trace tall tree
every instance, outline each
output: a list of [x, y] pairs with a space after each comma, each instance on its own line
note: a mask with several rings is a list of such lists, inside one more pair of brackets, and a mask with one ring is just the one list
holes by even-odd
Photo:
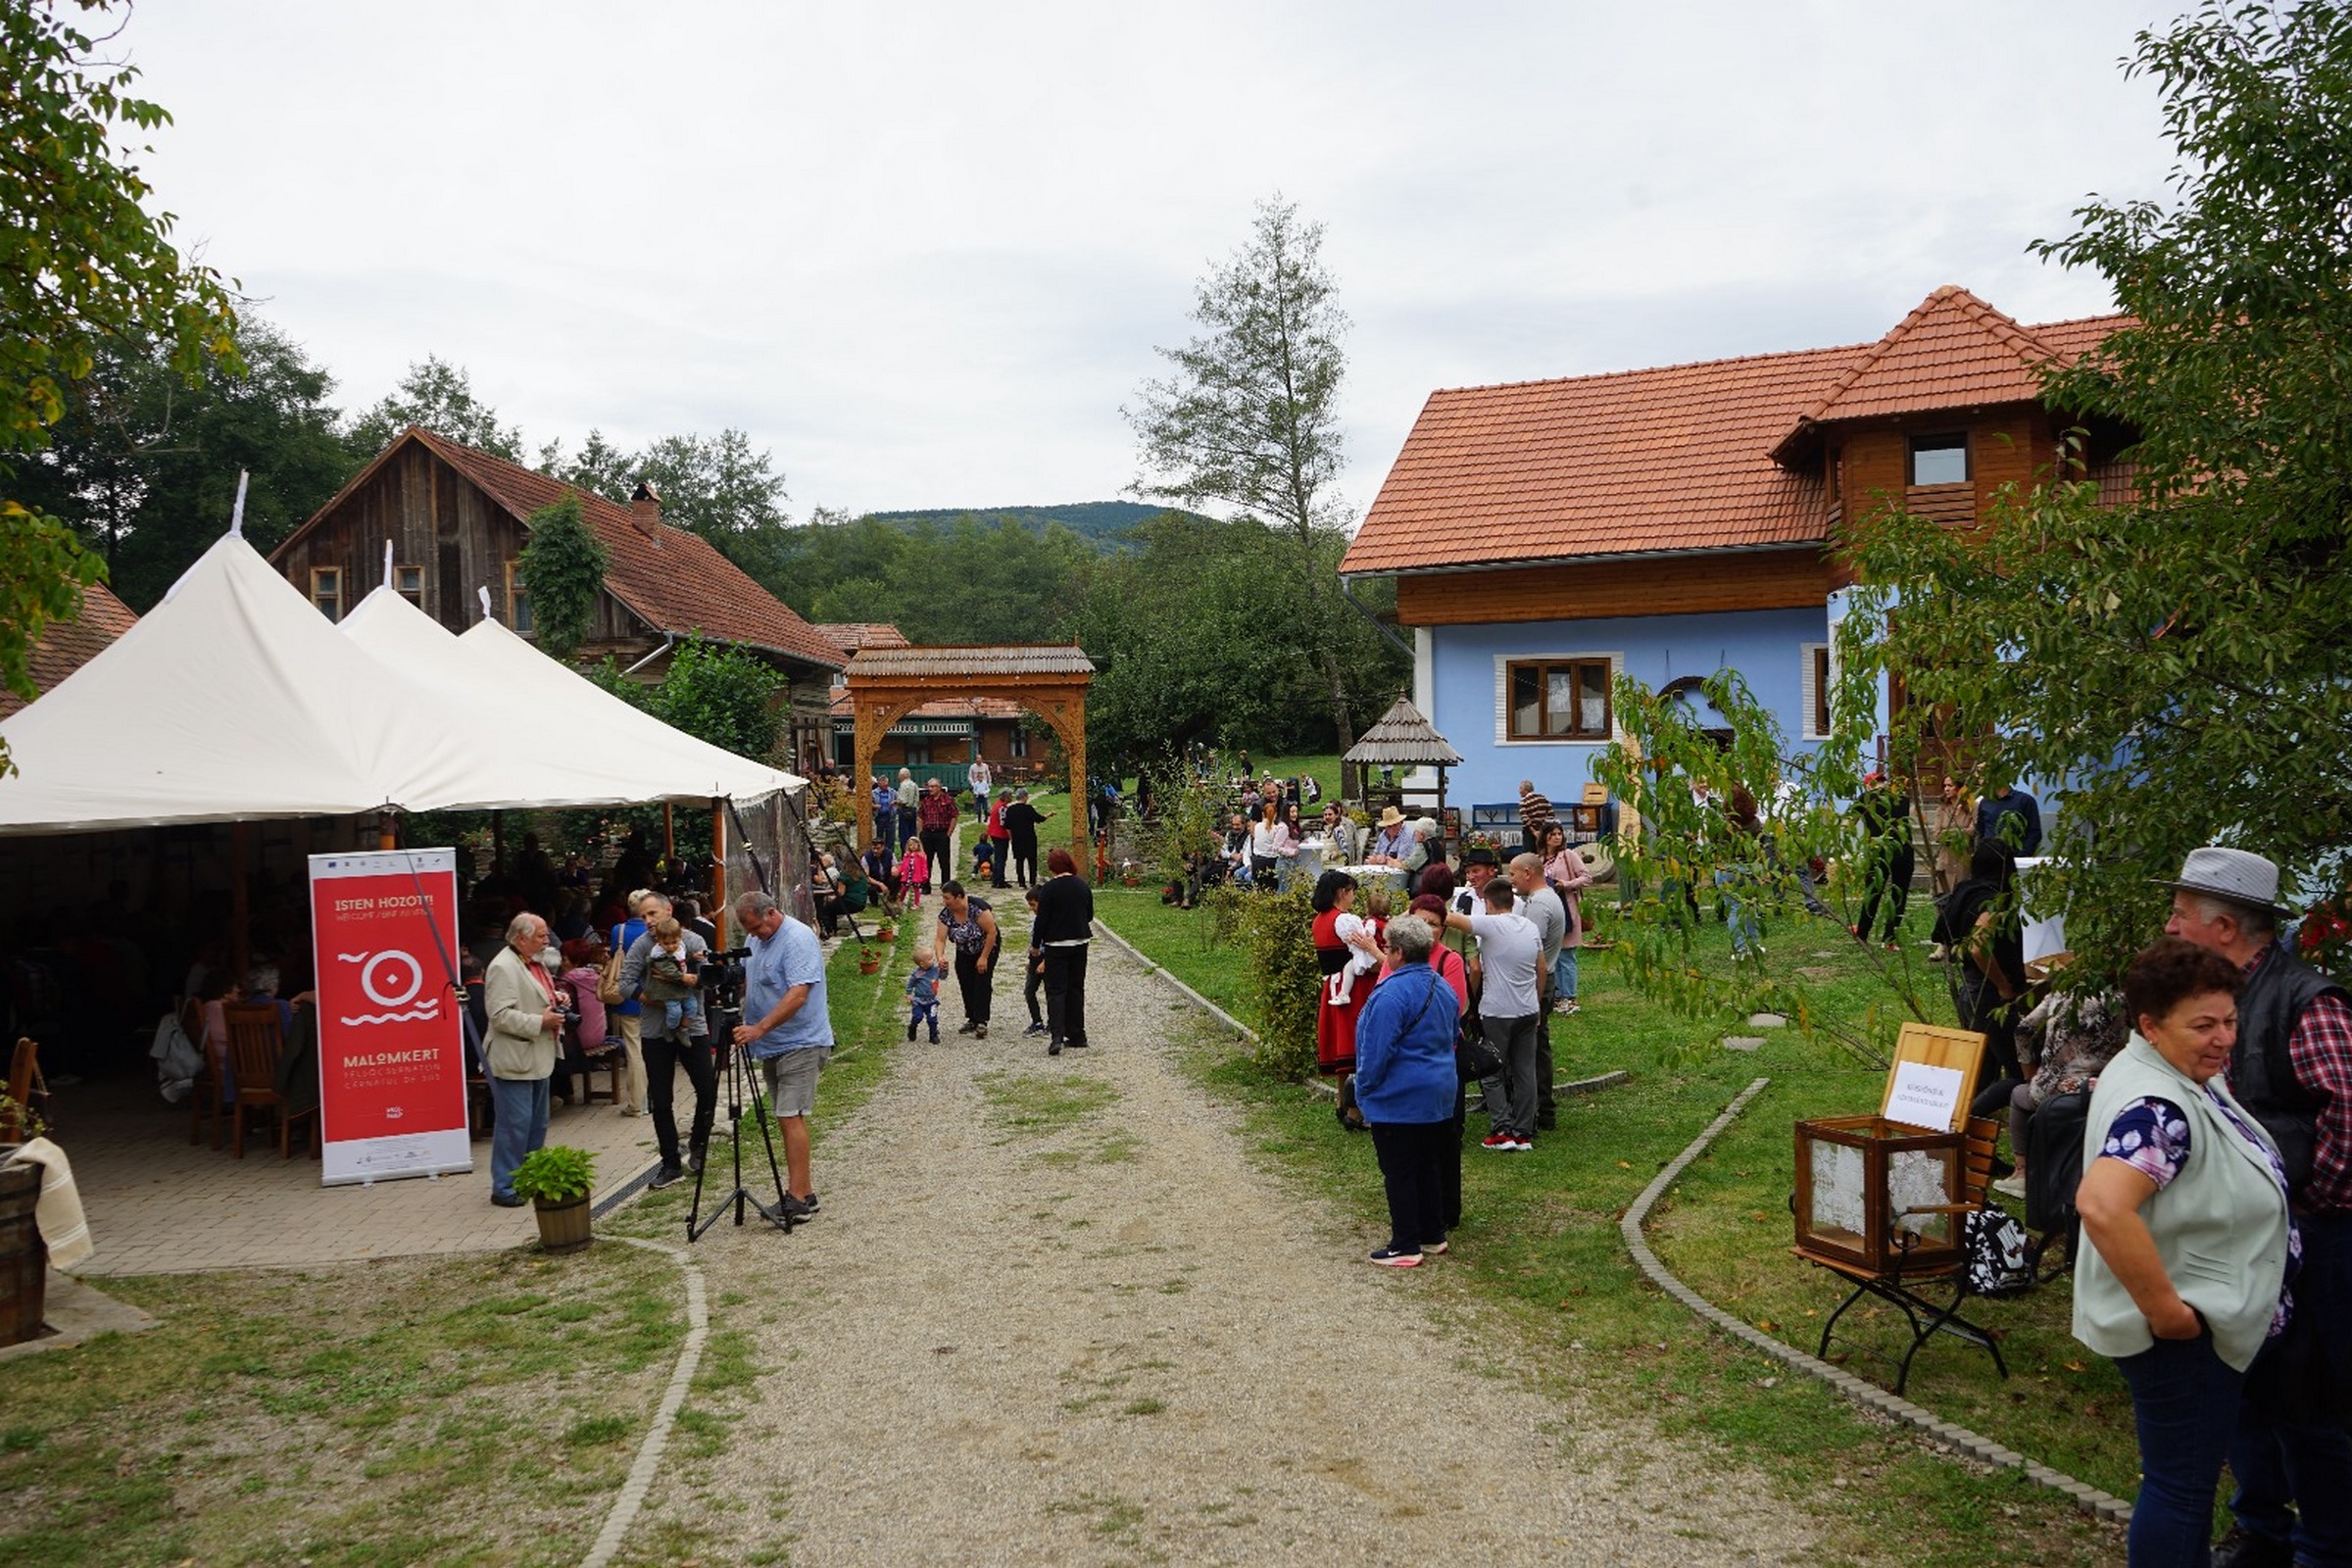
[[539, 470], [589, 493], [597, 494], [615, 502], [625, 502], [634, 488], [639, 470], [638, 461], [606, 440], [600, 429], [592, 427], [576, 456], [566, 457], [561, 438], [542, 446], [536, 466]]
[[1347, 611], [1319, 542], [1342, 531], [1351, 518], [1335, 488], [1344, 451], [1336, 401], [1347, 364], [1341, 342], [1348, 321], [1334, 301], [1335, 285], [1319, 260], [1324, 227], [1300, 220], [1297, 206], [1278, 197], [1259, 203], [1249, 242], [1198, 285], [1192, 318], [1202, 330], [1185, 347], [1158, 350], [1175, 373], [1141, 387], [1135, 407], [1121, 411], [1139, 437], [1145, 472], [1134, 493], [1193, 507], [1220, 503], [1280, 527], [1294, 543], [1293, 566], [1306, 584], [1319, 643], [1315, 655], [1341, 748], [1354, 739], [1348, 680], [1330, 635]]
[[351, 439], [370, 457], [413, 424], [516, 463], [523, 462], [523, 439], [518, 427], [502, 424], [495, 410], [475, 396], [466, 368], [430, 355], [413, 365], [395, 390], [356, 419]]
[[[153, 149], [131, 141], [170, 121], [162, 107], [132, 95], [136, 70], [100, 54], [99, 42], [75, 24], [92, 13], [111, 23], [115, 9], [105, 0], [14, 0], [0, 7], [0, 681], [24, 697], [33, 695], [27, 660], [45, 622], [77, 612], [82, 588], [102, 575], [102, 563], [82, 550], [65, 523], [14, 498], [15, 458], [45, 446], [47, 429], [65, 415], [67, 385], [87, 374], [105, 338], [146, 335], [164, 345], [167, 362], [181, 375], [196, 376], [210, 361], [235, 364], [235, 317], [228, 286], [213, 269], [187, 263], [170, 240], [173, 217], [147, 209], [154, 192], [133, 159]], [[14, 769], [0, 744], [0, 774]]]
[[2337, 4], [2252, 6], [2211, 1], [2168, 30], [2141, 32], [2129, 71], [2155, 80], [2176, 153], [2171, 201], [2087, 202], [2073, 236], [2036, 247], [2048, 257], [2104, 275], [2131, 320], [2100, 351], [2050, 380], [2052, 402], [2084, 415], [2090, 434], [2071, 453], [2132, 479], [2131, 500], [2101, 507], [2096, 484], [2070, 471], [2002, 508], [1981, 533], [1956, 536], [1922, 518], [1875, 518], [1855, 540], [1856, 561], [1875, 587], [1845, 623], [1856, 632], [1845, 659], [1903, 670], [1921, 714], [1944, 704], [1967, 719], [1983, 769], [1997, 778], [2064, 781], [2055, 871], [2036, 873], [2034, 895], [2063, 904], [2079, 970], [2102, 975], [2157, 927], [2161, 899], [2146, 879], [2174, 873], [2185, 850], [2217, 837], [2276, 858], [2303, 887], [2342, 888], [2352, 876], [2352, 782], [2342, 763], [2352, 725], [2352, 12]]
[[193, 384], [172, 368], [164, 350], [148, 337], [118, 337], [98, 344], [90, 373], [67, 388], [65, 416], [48, 431], [49, 446], [26, 462], [22, 477], [26, 503], [66, 519], [87, 545], [103, 554], [115, 591], [135, 609], [146, 610], [227, 526], [239, 471], [251, 472], [244, 531], [256, 548], [270, 549], [337, 490], [360, 465], [331, 404], [332, 378], [277, 328], [250, 314], [239, 322], [241, 374], [215, 363]]
[[577, 493], [566, 493], [561, 500], [532, 514], [527, 522], [529, 537], [519, 561], [518, 569], [530, 607], [532, 625], [541, 648], [555, 658], [568, 660], [586, 638], [610, 563], [608, 553], [586, 521]]

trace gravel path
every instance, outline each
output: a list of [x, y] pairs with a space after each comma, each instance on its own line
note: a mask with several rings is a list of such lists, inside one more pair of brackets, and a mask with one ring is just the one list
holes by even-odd
[[[761, 1381], [722, 1451], [664, 1475], [623, 1559], [826, 1563], [1109, 1562], [1685, 1563], [1805, 1561], [1813, 1536], [1802, 1509], [1752, 1478], [1685, 1457], [1619, 1422], [1592, 1428], [1497, 1356], [1463, 1353], [1463, 1327], [1440, 1318], [1429, 1289], [1443, 1257], [1414, 1272], [1375, 1270], [1361, 1258], [1382, 1237], [1317, 1209], [1252, 1163], [1241, 1139], [1173, 1061], [1170, 1033], [1197, 1027], [1193, 1011], [1116, 949], [1097, 943], [1090, 980], [1094, 1050], [1054, 1059], [1023, 1036], [1017, 969], [1000, 979], [992, 1039], [901, 1048], [891, 1083], [817, 1151], [823, 1215], [789, 1238], [723, 1225], [697, 1248], [716, 1303], [714, 1330], [746, 1333]], [[1007, 951], [1025, 952], [1025, 912], [1011, 904]]]

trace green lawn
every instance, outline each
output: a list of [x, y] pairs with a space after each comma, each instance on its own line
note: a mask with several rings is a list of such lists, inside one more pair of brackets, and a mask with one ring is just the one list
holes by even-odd
[[[1553, 1022], [1558, 1076], [1575, 1079], [1626, 1068], [1629, 1086], [1562, 1103], [1561, 1130], [1525, 1157], [1465, 1150], [1466, 1220], [1453, 1254], [1426, 1274], [1515, 1320], [1540, 1365], [1575, 1369], [1575, 1385], [1764, 1466], [1797, 1495], [1838, 1497], [1836, 1542], [1857, 1555], [1869, 1542], [1904, 1541], [1911, 1559], [1926, 1563], [2093, 1562], [2120, 1558], [2120, 1537], [2013, 1474], [1985, 1475], [1868, 1420], [1828, 1388], [1720, 1337], [1642, 1280], [1624, 1250], [1616, 1221], [1640, 1191], [1754, 1076], [1773, 1082], [1654, 1210], [1651, 1242], [1667, 1265], [1704, 1296], [1808, 1349], [1841, 1294], [1831, 1277], [1789, 1255], [1794, 1119], [1875, 1110], [1885, 1075], [1830, 1044], [1781, 1029], [1753, 1055], [1718, 1049], [1721, 1036], [1755, 1033], [1736, 1018], [1687, 1019], [1634, 994], [1605, 959], [1588, 955], [1580, 986], [1583, 1013]], [[2113, 1369], [2068, 1337], [2069, 1293], [2064, 1282], [2018, 1299], [1975, 1303], [1977, 1317], [2000, 1332], [2013, 1376], [2002, 1382], [1983, 1352], [1945, 1339], [1921, 1351], [1908, 1392], [1942, 1415], [2122, 1496], [2135, 1491], [2136, 1462], [2129, 1400]], [[1267, 1078], [1229, 1043], [1202, 1029], [1192, 1057], [1204, 1082], [1245, 1115], [1256, 1148], [1276, 1165], [1360, 1219], [1367, 1248], [1386, 1225], [1370, 1143], [1339, 1131], [1327, 1099]], [[1160, 906], [1155, 889], [1100, 889], [1100, 916], [1176, 976], [1249, 1022], [1250, 1001], [1236, 949], [1218, 947], [1204, 916]], [[1824, 1020], [1854, 1022], [1888, 996], [1868, 953], [1832, 923], [1806, 921], [1768, 932], [1772, 964], [1808, 987]], [[1889, 1386], [1896, 1340], [1886, 1312], [1846, 1316], [1832, 1357]], [[1702, 962], [1729, 962], [1723, 931], [1710, 925], [1699, 940]], [[1606, 930], [1613, 891], [1587, 901]], [[1924, 938], [1928, 909], [1915, 903], [1910, 938]]]
[[408, 1259], [321, 1268], [107, 1280], [106, 1291], [158, 1316], [157, 1329], [0, 1364], [0, 1564], [39, 1568], [73, 1565], [328, 1562], [362, 1568], [428, 1562], [576, 1563], [587, 1551], [643, 1435], [684, 1331], [682, 1283], [669, 1261], [634, 1248], [610, 1245], [552, 1259], [533, 1250], [453, 1259]]

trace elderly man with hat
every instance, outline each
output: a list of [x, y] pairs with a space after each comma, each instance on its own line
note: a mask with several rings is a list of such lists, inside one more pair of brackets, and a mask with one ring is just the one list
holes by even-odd
[[1398, 808], [1393, 805], [1383, 808], [1371, 852], [1364, 863], [1377, 866], [1404, 867], [1417, 843], [1415, 832]]
[[2344, 988], [2307, 966], [2278, 941], [2278, 871], [2272, 861], [2248, 852], [2210, 846], [2192, 851], [2177, 880], [2167, 932], [2230, 958], [2246, 976], [2227, 1077], [2231, 1092], [2278, 1144], [2304, 1246], [2301, 1266], [2289, 1284], [2297, 1322], [2268, 1346], [2249, 1371], [2245, 1399], [2230, 1450], [2235, 1524], [2213, 1557], [2217, 1568], [2352, 1564], [2352, 1003]]

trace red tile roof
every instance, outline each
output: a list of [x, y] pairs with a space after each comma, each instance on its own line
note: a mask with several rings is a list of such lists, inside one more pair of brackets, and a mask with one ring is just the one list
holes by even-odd
[[1859, 357], [1803, 417], [1808, 424], [1959, 408], [2038, 401], [2041, 368], [2058, 357], [2048, 345], [1963, 288], [1947, 286], [1937, 289], [1884, 337]]
[[[584, 514], [609, 554], [606, 589], [654, 630], [681, 635], [692, 633], [774, 652], [830, 670], [847, 662], [840, 650], [698, 534], [660, 522], [641, 527], [631, 508], [588, 491], [579, 491]], [[413, 425], [401, 439], [417, 439], [521, 521], [576, 487]]]
[[1783, 466], [1774, 457], [1818, 422], [2038, 399], [2037, 361], [2078, 357], [2124, 321], [2115, 316], [2025, 328], [1961, 289], [1939, 289], [1879, 342], [1548, 381], [1441, 391], [1432, 394], [1341, 564], [1346, 573], [1381, 573], [1493, 563], [1801, 546], [1825, 541], [1827, 524], [1819, 472]]
[[838, 622], [834, 623], [811, 623], [811, 629], [836, 647], [846, 656], [852, 656], [863, 648], [903, 648], [911, 646], [909, 641], [894, 623]]
[[[72, 620], [51, 621], [44, 626], [28, 657], [28, 669], [40, 695], [48, 692], [126, 632], [139, 618], [105, 586], [93, 584], [85, 589], [79, 613]], [[5, 717], [27, 706], [28, 701], [0, 686], [0, 717]]]

